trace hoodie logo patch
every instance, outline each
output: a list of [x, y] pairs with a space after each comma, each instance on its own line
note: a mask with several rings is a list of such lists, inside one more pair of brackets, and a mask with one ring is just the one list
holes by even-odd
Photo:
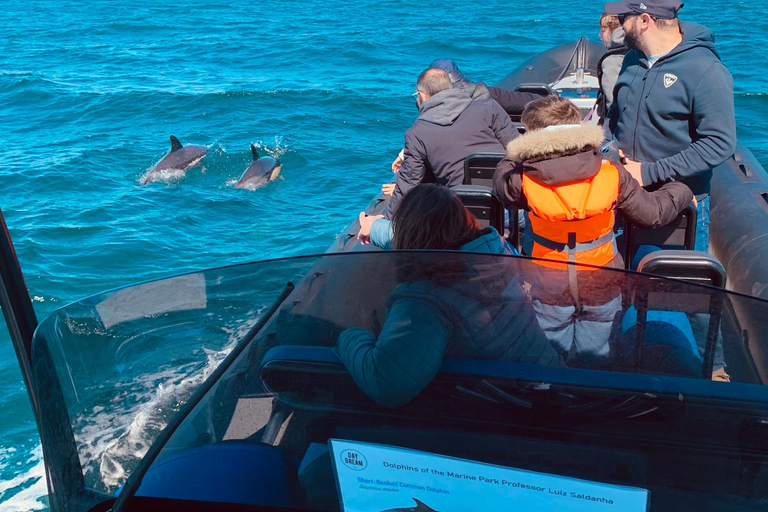
[[669, 73], [665, 73], [664, 78], [664, 82], [665, 88], [668, 88], [675, 83], [678, 79], [678, 77], [673, 74]]

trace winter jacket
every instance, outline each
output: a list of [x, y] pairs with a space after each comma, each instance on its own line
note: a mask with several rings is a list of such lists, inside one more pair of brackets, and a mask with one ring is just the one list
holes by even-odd
[[[506, 207], [528, 208], [528, 201], [523, 192], [522, 185], [522, 174], [546, 186], [561, 186], [595, 177], [603, 162], [599, 149], [603, 140], [603, 129], [597, 126], [583, 124], [579, 126], [555, 131], [542, 130], [530, 131], [510, 143], [507, 147], [507, 155], [500, 161], [494, 174], [494, 190]], [[668, 183], [655, 192], [646, 191], [620, 164], [615, 164], [619, 171], [619, 188], [615, 208], [628, 220], [643, 228], [653, 228], [670, 223], [693, 199], [692, 191], [684, 183], [674, 182]], [[623, 268], [621, 256], [617, 253], [610, 267]]]
[[614, 101], [614, 88], [621, 70], [625, 55], [628, 49], [624, 42], [624, 31], [621, 26], [613, 31], [609, 45], [605, 54], [601, 58], [597, 65], [597, 75], [600, 86], [600, 94], [598, 100], [598, 124], [603, 125], [606, 115]]
[[462, 184], [464, 175], [463, 164], [465, 158], [475, 152], [501, 150], [517, 135], [508, 115], [493, 99], [473, 100], [466, 92], [459, 89], [449, 89], [436, 94], [422, 103], [418, 119], [405, 133], [404, 158], [397, 177], [395, 189], [385, 214], [386, 218], [390, 219], [403, 195], [417, 184], [425, 182], [451, 186]]
[[[497, 244], [499, 240], [503, 247], [503, 254], [512, 255], [518, 255], [517, 250], [505, 240], [501, 236], [491, 225], [484, 230], [486, 234], [484, 236], [477, 238], [474, 242], [478, 244], [477, 248], [471, 248], [473, 243], [466, 244], [461, 250], [472, 252], [487, 252], [494, 253]], [[378, 219], [372, 223], [370, 230], [370, 242], [374, 245], [385, 250], [389, 250], [393, 236], [392, 222], [385, 219]]]
[[[553, 366], [561, 365], [561, 359], [544, 335], [535, 318], [531, 303], [517, 282], [517, 261], [501, 257], [476, 256], [462, 261], [464, 272], [456, 282], [445, 287], [428, 279], [405, 282], [397, 286], [389, 298], [387, 319], [378, 337], [363, 328], [348, 328], [339, 336], [337, 350], [339, 357], [359, 387], [379, 404], [394, 407], [407, 403], [432, 381], [439, 369], [444, 357], [484, 359]], [[494, 230], [463, 246], [460, 250], [472, 252], [482, 251], [498, 255], [506, 253], [501, 239]]]
[[697, 196], [709, 193], [712, 169], [732, 156], [736, 142], [732, 77], [721, 61], [715, 48], [713, 33], [706, 28], [693, 23], [681, 22], [682, 42], [648, 69], [646, 56], [638, 50], [628, 51], [614, 91], [615, 97], [614, 105], [608, 115], [608, 126], [627, 158], [642, 162], [642, 177], [644, 185], [659, 184], [671, 181], [684, 181]]

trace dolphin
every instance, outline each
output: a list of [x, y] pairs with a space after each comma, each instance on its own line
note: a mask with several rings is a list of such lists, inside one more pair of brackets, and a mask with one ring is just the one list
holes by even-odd
[[381, 512], [438, 512], [433, 509], [419, 500], [415, 498], [410, 498], [416, 503], [416, 507], [408, 507], [389, 509]]
[[182, 173], [187, 169], [197, 164], [207, 154], [208, 148], [204, 146], [196, 145], [191, 145], [183, 146], [175, 136], [170, 136], [170, 140], [172, 145], [170, 152], [163, 157], [160, 161], [155, 164], [151, 170], [142, 181], [142, 186], [156, 180], [162, 171], [167, 171], [173, 173]]
[[245, 171], [235, 186], [235, 188], [244, 188], [248, 186], [253, 186], [268, 182], [275, 179], [279, 175], [281, 168], [281, 163], [272, 157], [260, 157], [254, 145], [250, 145], [253, 156], [253, 160]]

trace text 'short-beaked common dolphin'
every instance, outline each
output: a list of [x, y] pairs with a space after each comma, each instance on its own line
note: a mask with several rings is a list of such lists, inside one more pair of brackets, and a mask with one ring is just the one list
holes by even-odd
[[235, 188], [240, 188], [253, 187], [260, 184], [266, 183], [273, 180], [279, 175], [281, 168], [280, 162], [271, 157], [260, 157], [254, 145], [251, 143], [251, 150], [253, 155], [253, 159], [251, 163], [235, 186]]
[[161, 159], [151, 170], [146, 176], [142, 182], [143, 185], [157, 180], [161, 172], [166, 172], [172, 174], [182, 173], [187, 169], [199, 163], [208, 151], [208, 147], [197, 145], [191, 145], [183, 146], [175, 136], [170, 136], [172, 146], [170, 152]]

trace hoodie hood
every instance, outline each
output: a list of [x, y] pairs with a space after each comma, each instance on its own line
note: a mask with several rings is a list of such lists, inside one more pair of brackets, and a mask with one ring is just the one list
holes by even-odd
[[627, 46], [624, 44], [625, 33], [622, 27], [619, 27], [613, 31], [607, 50], [610, 50], [623, 47]]
[[537, 182], [547, 186], [559, 186], [591, 178], [599, 172], [602, 164], [602, 153], [598, 150], [604, 139], [603, 128], [596, 125], [583, 124], [548, 132], [546, 129], [530, 131], [511, 141], [507, 147], [507, 155], [516, 161], [521, 162], [522, 172]]
[[420, 112], [419, 119], [436, 125], [447, 126], [452, 124], [466, 109], [472, 101], [472, 98], [468, 95], [466, 91], [458, 89], [448, 89], [438, 93], [423, 102], [420, 108]]
[[506, 254], [510, 255], [514, 253], [507, 249], [507, 246], [497, 231], [492, 226], [488, 226], [483, 230], [483, 234], [479, 237], [461, 246], [460, 250], [466, 252], [476, 252], [494, 254]]
[[[695, 23], [680, 21], [680, 25], [683, 36], [683, 40], [665, 56], [660, 59], [660, 62], [668, 59], [683, 52], [696, 48], [704, 48], [708, 50], [720, 61], [720, 56], [715, 46], [715, 37], [711, 30], [704, 26]], [[643, 58], [642, 52], [640, 52]]]

